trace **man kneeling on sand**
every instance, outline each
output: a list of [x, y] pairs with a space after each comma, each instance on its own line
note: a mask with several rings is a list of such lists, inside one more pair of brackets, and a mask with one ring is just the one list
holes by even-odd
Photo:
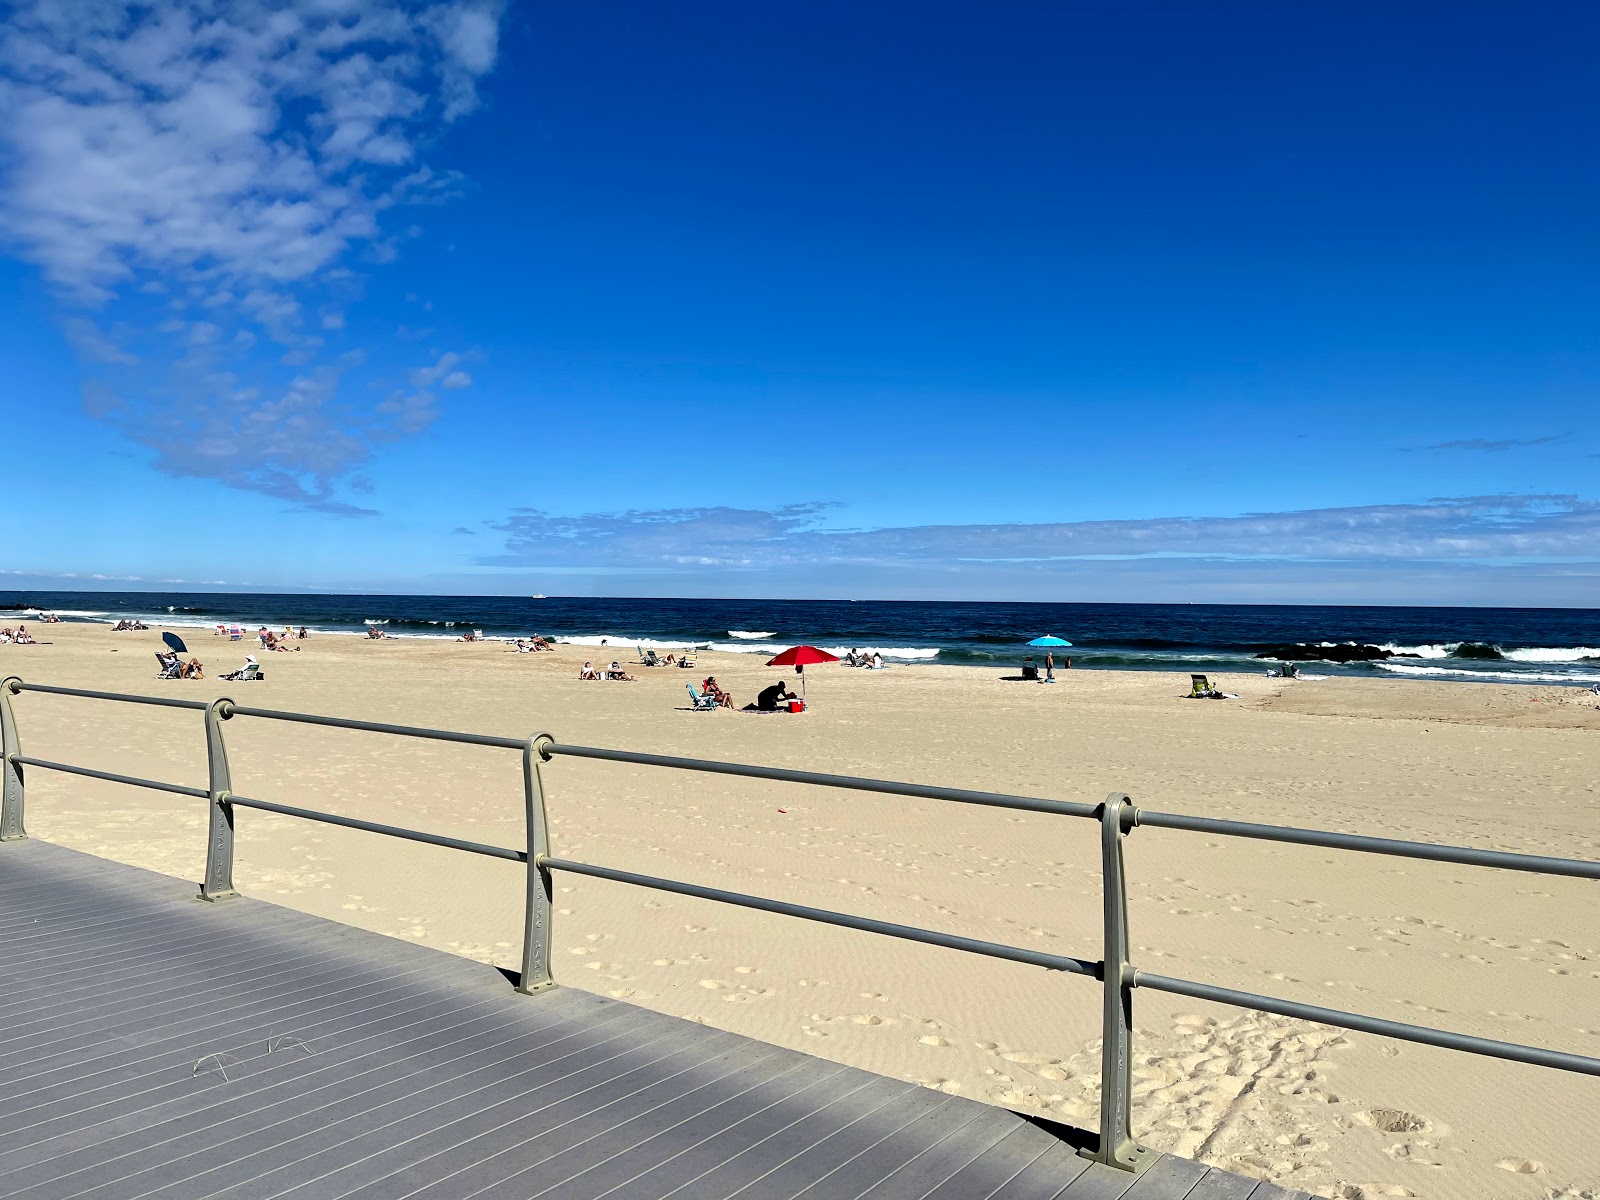
[[757, 711], [768, 712], [783, 711], [789, 702], [798, 699], [798, 694], [789, 691], [781, 680], [759, 692], [756, 704], [745, 706], [745, 711]]

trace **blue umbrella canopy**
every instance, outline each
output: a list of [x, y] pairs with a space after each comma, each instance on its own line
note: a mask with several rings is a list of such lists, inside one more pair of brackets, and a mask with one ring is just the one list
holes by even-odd
[[181, 654], [188, 653], [186, 646], [180, 637], [174, 633], [170, 632], [163, 632], [162, 637], [163, 641], [174, 651]]
[[1029, 647], [1071, 647], [1073, 643], [1061, 638], [1047, 635], [1032, 640], [1026, 643]]

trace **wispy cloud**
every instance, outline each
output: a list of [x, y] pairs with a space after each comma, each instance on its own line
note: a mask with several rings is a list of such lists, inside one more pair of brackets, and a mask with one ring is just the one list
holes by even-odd
[[1485, 561], [1565, 558], [1600, 559], [1600, 503], [1569, 495], [1450, 498], [1424, 502], [1218, 517], [1021, 524], [935, 525], [858, 530], [823, 528], [826, 505], [796, 505], [773, 510], [697, 508], [560, 516], [525, 508], [490, 526], [505, 537], [503, 553], [478, 559], [482, 566], [567, 569], [716, 570], [943, 565], [962, 569], [1036, 567], [1095, 559], [1214, 558], [1260, 561]]
[[1471, 451], [1500, 452], [1512, 449], [1537, 446], [1561, 442], [1570, 437], [1570, 433], [1555, 435], [1549, 435], [1528, 439], [1503, 439], [1499, 440], [1473, 439], [1454, 440], [1417, 447], [1407, 447], [1406, 450], [1435, 451]]
[[[156, 465], [169, 473], [205, 476], [330, 512], [357, 511], [333, 497], [337, 483], [362, 463], [379, 440], [414, 433], [433, 418], [432, 396], [361, 406], [339, 395], [339, 382], [352, 365], [348, 349], [327, 343], [343, 329], [343, 309], [359, 293], [359, 257], [382, 261], [395, 253], [383, 216], [399, 206], [445, 199], [458, 184], [419, 161], [430, 135], [477, 107], [476, 82], [495, 65], [500, 0], [425, 5], [391, 0], [293, 0], [268, 6], [244, 0], [163, 0], [132, 7], [109, 0], [38, 0], [10, 7], [0, 39], [0, 129], [6, 167], [0, 185], [0, 234], [43, 272], [73, 309], [65, 329], [94, 377], [94, 408], [156, 452]], [[464, 372], [445, 371], [442, 387], [470, 385]]]

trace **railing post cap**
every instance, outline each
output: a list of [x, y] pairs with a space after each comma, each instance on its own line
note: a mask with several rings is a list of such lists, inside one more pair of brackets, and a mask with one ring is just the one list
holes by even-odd
[[536, 753], [542, 761], [548, 762], [552, 760], [553, 756], [551, 748], [555, 743], [553, 736], [547, 732], [540, 732], [531, 736], [528, 740], [529, 749]]

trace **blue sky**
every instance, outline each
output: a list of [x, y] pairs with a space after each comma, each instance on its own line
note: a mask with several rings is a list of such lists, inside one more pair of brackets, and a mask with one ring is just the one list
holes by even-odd
[[0, 216], [7, 508], [0, 586], [238, 586], [447, 592], [1594, 605], [1600, 576], [1597, 104], [1600, 82], [1586, 57], [1600, 22], [1593, 5], [1168, 3], [578, 5], [289, 0], [273, 5], [160, 1], [134, 12], [104, 3], [21, 4], [0, 39]]

